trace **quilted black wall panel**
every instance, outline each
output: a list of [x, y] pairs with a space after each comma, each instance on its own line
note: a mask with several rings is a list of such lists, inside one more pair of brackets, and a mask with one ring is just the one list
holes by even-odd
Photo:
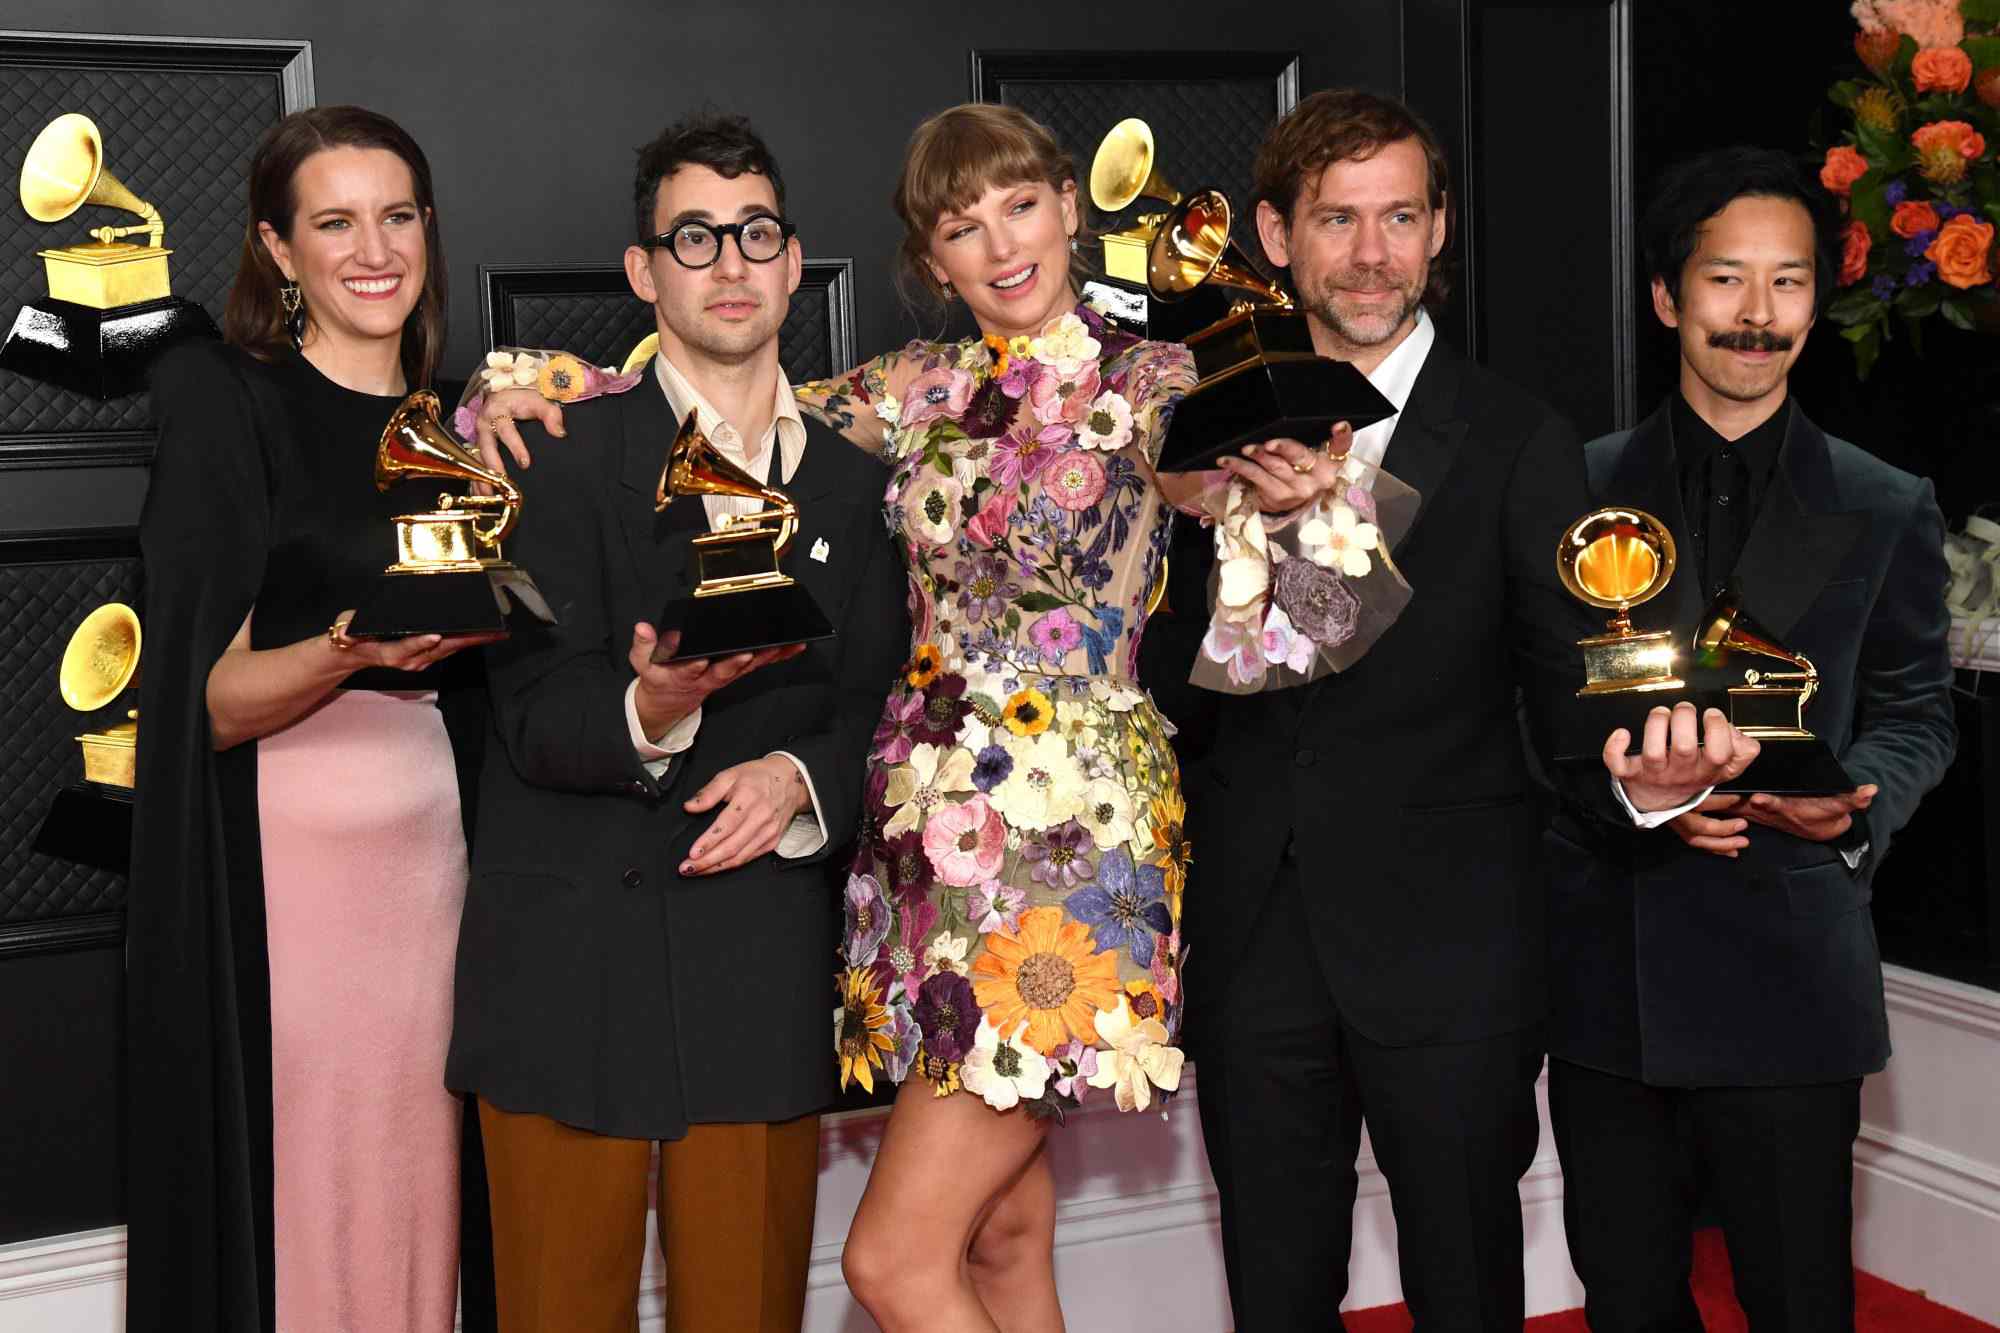
[[137, 704], [133, 691], [96, 714], [77, 714], [57, 694], [58, 666], [71, 634], [87, 613], [109, 600], [136, 605], [141, 585], [135, 538], [10, 538], [0, 543], [0, 621], [8, 630], [0, 640], [0, 815], [0, 927], [122, 909], [125, 881], [118, 875], [34, 853], [30, 847], [53, 793], [82, 777], [80, 750], [73, 737], [88, 726], [109, 725]]
[[[1250, 169], [1255, 147], [1272, 121], [1297, 103], [1298, 57], [1293, 53], [1221, 53], [1191, 57], [1186, 53], [1132, 52], [980, 52], [973, 56], [974, 97], [1018, 107], [1053, 130], [1086, 176], [1097, 145], [1113, 125], [1130, 116], [1145, 120], [1154, 133], [1158, 167], [1183, 193], [1210, 186], [1224, 189], [1238, 213], [1236, 236], [1253, 255], [1257, 249], [1246, 218], [1250, 202]], [[1159, 204], [1140, 204], [1126, 213], [1158, 208]], [[1108, 221], [1092, 208], [1092, 218], [1101, 225]]]
[[[481, 266], [487, 344], [566, 349], [599, 364], [617, 367], [635, 344], [655, 330], [653, 310], [633, 296], [621, 267], [615, 265]], [[780, 361], [794, 384], [820, 378], [848, 368], [854, 361], [851, 259], [809, 259], [780, 332]]]
[[[103, 136], [106, 168], [140, 197], [156, 205], [166, 222], [173, 290], [219, 319], [243, 241], [246, 168], [261, 131], [292, 108], [310, 102], [298, 67], [305, 46], [138, 39], [94, 40], [57, 34], [0, 34], [0, 178], [10, 194], [31, 141], [56, 115], [77, 110], [92, 117]], [[0, 448], [61, 440], [144, 450], [149, 426], [145, 395], [102, 401], [0, 371]], [[40, 249], [88, 240], [91, 227], [129, 224], [137, 218], [118, 210], [86, 206], [54, 225], [35, 222], [12, 197], [0, 198], [0, 322], [10, 327], [20, 301], [47, 294]]]

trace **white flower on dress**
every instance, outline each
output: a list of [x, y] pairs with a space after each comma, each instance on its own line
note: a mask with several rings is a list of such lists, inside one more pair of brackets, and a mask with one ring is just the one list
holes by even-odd
[[955, 537], [960, 504], [965, 490], [955, 477], [942, 477], [928, 471], [923, 479], [910, 492], [906, 507], [907, 522], [912, 532], [934, 546], [947, 545]]
[[1015, 763], [1006, 778], [991, 790], [990, 799], [1012, 830], [1043, 830], [1062, 823], [1082, 812], [1085, 783], [1062, 737], [1051, 730], [1032, 736], [1018, 736], [1005, 731], [1000, 739]]
[[1096, 360], [1102, 347], [1081, 318], [1072, 311], [1066, 312], [1044, 325], [1040, 335], [1031, 341], [1030, 352], [1035, 359], [1053, 367], [1062, 376], [1074, 375]]
[[1099, 677], [1090, 680], [1091, 695], [1113, 712], [1127, 712], [1148, 698], [1144, 691]]
[[1050, 1068], [1045, 1057], [1028, 1046], [1024, 1038], [1026, 1021], [1005, 1037], [983, 1016], [973, 1047], [960, 1066], [960, 1079], [964, 1088], [976, 1094], [996, 1110], [1007, 1111], [1023, 1100], [1040, 1099], [1046, 1088]]
[[1123, 783], [1111, 778], [1094, 778], [1086, 785], [1082, 811], [1076, 817], [1091, 834], [1094, 843], [1099, 850], [1108, 850], [1131, 840], [1134, 834], [1134, 811], [1132, 797]]
[[947, 801], [950, 793], [972, 791], [973, 755], [968, 750], [955, 746], [948, 749], [927, 743], [914, 745], [907, 761], [889, 770], [884, 800], [896, 812], [882, 830], [885, 836], [894, 837], [917, 826], [933, 809]]
[[1078, 751], [1095, 747], [1099, 739], [1098, 727], [1101, 719], [1092, 703], [1079, 700], [1062, 699], [1056, 703], [1056, 720], [1054, 730], [1060, 734]]
[[1252, 619], [1261, 609], [1271, 580], [1271, 557], [1262, 518], [1249, 501], [1246, 486], [1233, 480], [1227, 488], [1222, 521], [1216, 524], [1214, 542], [1219, 567], [1218, 616], [1232, 620]]
[[884, 393], [877, 398], [873, 405], [876, 416], [884, 425], [892, 430], [900, 424], [900, 403], [894, 396]]
[[927, 947], [922, 958], [922, 966], [926, 977], [941, 971], [949, 971], [962, 976], [967, 975], [969, 968], [967, 960], [970, 944], [967, 938], [946, 933], [938, 936]]
[[1375, 524], [1362, 521], [1354, 508], [1343, 502], [1337, 501], [1307, 519], [1299, 528], [1298, 539], [1302, 548], [1314, 562], [1324, 567], [1335, 568], [1352, 578], [1366, 577], [1372, 566], [1369, 554], [1379, 544], [1380, 534]]
[[1116, 1009], [1098, 1009], [1093, 1022], [1100, 1038], [1108, 1048], [1099, 1050], [1097, 1071], [1089, 1077], [1090, 1087], [1112, 1088], [1119, 1111], [1144, 1111], [1151, 1104], [1154, 1086], [1169, 1092], [1178, 1089], [1184, 1062], [1184, 1052], [1168, 1045], [1168, 1031], [1157, 1019], [1149, 1018], [1134, 1023], [1128, 1001], [1122, 995]]
[[489, 392], [535, 387], [543, 361], [531, 353], [494, 351], [487, 354], [485, 367], [480, 372]]
[[1129, 402], [1116, 391], [1104, 391], [1092, 402], [1077, 426], [1076, 442], [1083, 448], [1109, 452], [1117, 450], [1131, 439], [1133, 432], [1133, 414]]

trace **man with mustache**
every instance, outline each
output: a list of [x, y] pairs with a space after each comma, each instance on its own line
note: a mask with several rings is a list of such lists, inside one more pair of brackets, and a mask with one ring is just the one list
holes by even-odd
[[[633, 293], [653, 307], [660, 350], [632, 391], [570, 404], [564, 448], [531, 426], [535, 465], [517, 470], [528, 516], [509, 549], [534, 575], [561, 620], [488, 649], [496, 743], [487, 747], [480, 826], [459, 946], [448, 1085], [477, 1095], [491, 1191], [498, 1304], [502, 1333], [624, 1333], [632, 1329], [647, 1235], [649, 1155], [659, 1142], [658, 1209], [668, 1330], [791, 1333], [801, 1322], [817, 1193], [818, 1110], [834, 1099], [826, 962], [837, 945], [837, 894], [826, 863], [859, 823], [864, 753], [908, 640], [901, 564], [880, 522], [878, 465], [800, 412], [781, 368], [777, 338], [802, 267], [776, 160], [746, 120], [708, 115], [681, 121], [640, 150], [633, 188], [636, 234], [624, 264]], [[655, 513], [655, 489], [681, 424], [691, 418], [729, 462], [787, 491], [802, 511], [785, 572], [805, 587], [839, 631], [834, 640], [691, 662], [655, 662], [656, 642], [677, 643], [678, 629], [654, 622], [695, 585], [692, 539], [763, 503], [730, 496], [683, 498]]]
[[[1567, 1241], [1597, 1333], [1700, 1333], [1688, 1282], [1694, 1209], [1702, 1182], [1721, 1217], [1738, 1295], [1754, 1330], [1852, 1330], [1851, 1179], [1861, 1077], [1884, 1067], [1889, 1051], [1879, 957], [1868, 905], [1872, 878], [1893, 837], [1948, 765], [1955, 745], [1941, 519], [1930, 485], [1820, 431], [1788, 395], [1788, 379], [1839, 272], [1831, 206], [1784, 153], [1741, 147], [1706, 154], [1667, 173], [1641, 226], [1656, 317], [1679, 337], [1679, 390], [1641, 425], [1585, 446], [1595, 502], [1641, 507], [1672, 529], [1683, 572], [1636, 616], [1642, 629], [1672, 626], [1684, 643], [1711, 597], [1731, 581], [1765, 631], [1818, 666], [1821, 685], [1806, 718], [1860, 786], [1828, 796], [1711, 795], [1689, 809], [1685, 785], [1658, 783], [1614, 741], [1606, 757], [1650, 831], [1563, 810], [1549, 835], [1550, 1108], [1564, 1173]], [[1696, 688], [1743, 683], [1740, 658], [1725, 679], [1684, 671]]]
[[[1433, 132], [1398, 101], [1346, 90], [1309, 96], [1269, 131], [1255, 161], [1257, 231], [1269, 260], [1289, 272], [1318, 351], [1359, 368], [1400, 411], [1353, 436], [1352, 454], [1376, 463], [1421, 493], [1420, 512], [1392, 555], [1415, 592], [1400, 618], [1354, 667], [1299, 688], [1228, 697], [1187, 686], [1212, 564], [1206, 532], [1183, 523], [1170, 606], [1145, 637], [1147, 681], [1180, 728], [1190, 839], [1196, 851], [1186, 903], [1188, 1031], [1207, 1153], [1217, 1182], [1234, 1326], [1258, 1331], [1327, 1328], [1345, 1292], [1363, 1118], [1399, 1220], [1402, 1290], [1420, 1329], [1519, 1329], [1524, 1312], [1522, 1224], [1517, 1185], [1537, 1151], [1544, 947], [1536, 801], [1516, 709], [1525, 691], [1537, 726], [1554, 719], [1583, 676], [1575, 641], [1601, 627], [1561, 587], [1552, 557], [1563, 529], [1589, 507], [1578, 437], [1551, 411], [1449, 347], [1423, 306], [1444, 297], [1452, 223], [1448, 165]], [[1589, 781], [1613, 815], [1609, 785], [1600, 770]]]

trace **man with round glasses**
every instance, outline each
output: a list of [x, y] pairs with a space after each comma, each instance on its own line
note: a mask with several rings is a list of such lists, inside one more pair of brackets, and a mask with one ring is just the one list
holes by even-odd
[[[819, 1109], [834, 1100], [826, 979], [839, 919], [825, 861], [860, 823], [864, 753], [908, 640], [901, 564], [879, 520], [880, 469], [872, 459], [800, 413], [779, 363], [777, 337], [803, 266], [775, 160], [745, 120], [707, 116], [680, 122], [639, 152], [635, 242], [623, 255], [633, 293], [653, 307], [660, 351], [632, 391], [570, 404], [562, 448], [524, 421], [535, 466], [516, 470], [529, 514], [509, 549], [534, 570], [561, 624], [517, 634], [488, 656], [497, 744], [487, 747], [478, 838], [459, 948], [449, 1086], [477, 1094], [491, 1186], [498, 1313], [506, 1333], [624, 1333], [632, 1327], [647, 1233], [649, 1154], [660, 1143], [658, 1205], [668, 1330], [797, 1330], [802, 1318], [817, 1186]], [[654, 508], [655, 489], [678, 428], [690, 415], [725, 458], [796, 499], [801, 523], [786, 567], [837, 626], [833, 641], [681, 664], [653, 664], [659, 610], [693, 585], [691, 538], [762, 501], [715, 495]]]

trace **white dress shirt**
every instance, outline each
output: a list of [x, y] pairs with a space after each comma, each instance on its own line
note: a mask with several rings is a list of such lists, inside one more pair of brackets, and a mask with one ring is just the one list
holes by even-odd
[[1353, 433], [1348, 457], [1380, 468], [1399, 420], [1418, 376], [1436, 340], [1435, 327], [1427, 312], [1419, 306], [1415, 326], [1381, 363], [1364, 377], [1397, 409], [1394, 415]]
[[[718, 413], [711, 403], [661, 353], [654, 356], [655, 380], [677, 423], [693, 410], [699, 427], [723, 456], [759, 479], [769, 475], [771, 449], [779, 450], [780, 478], [788, 483], [796, 473], [805, 447], [806, 428], [789, 381], [779, 370], [772, 423], [753, 448], [747, 448], [741, 432]], [[637, 756], [655, 779], [665, 775], [674, 757], [692, 748], [703, 717], [699, 708], [671, 726], [657, 744], [647, 738], [636, 713], [636, 678], [628, 687], [624, 702], [629, 733]], [[795, 766], [812, 802], [812, 811], [798, 813], [780, 836], [776, 851], [780, 858], [798, 858], [818, 852], [827, 841], [823, 812], [809, 771], [795, 755], [780, 750], [773, 755], [789, 760]], [[725, 515], [752, 513], [764, 507], [758, 499], [707, 495], [702, 500], [712, 531]]]

